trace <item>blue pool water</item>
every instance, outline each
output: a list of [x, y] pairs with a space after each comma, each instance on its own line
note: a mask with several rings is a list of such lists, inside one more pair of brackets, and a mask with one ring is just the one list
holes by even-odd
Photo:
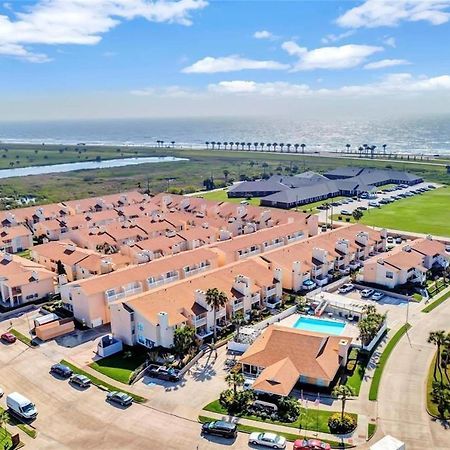
[[294, 328], [309, 331], [322, 333], [330, 335], [341, 335], [345, 327], [345, 323], [344, 322], [328, 320], [310, 317], [301, 316], [295, 323], [293, 326]]

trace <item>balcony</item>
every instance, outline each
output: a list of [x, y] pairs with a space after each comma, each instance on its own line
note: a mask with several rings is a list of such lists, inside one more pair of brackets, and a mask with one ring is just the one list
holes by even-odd
[[125, 298], [125, 293], [123, 292], [117, 292], [119, 293], [111, 294], [109, 295], [105, 293], [106, 300], [109, 302], [113, 302], [117, 300], [119, 300]]
[[125, 298], [126, 297], [127, 297], [141, 293], [143, 292], [142, 287], [137, 287], [132, 289], [128, 289], [124, 291]]
[[284, 245], [284, 242], [280, 241], [282, 242], [277, 242], [272, 244], [266, 245], [264, 247], [265, 251], [269, 251], [268, 250], [280, 247]]
[[186, 277], [193, 276], [197, 274], [205, 271], [209, 269], [210, 265], [211, 264], [207, 264], [205, 265], [194, 269], [190, 269], [188, 270], [184, 269], [184, 272]]
[[294, 242], [299, 240], [303, 238], [304, 236], [302, 232], [301, 234], [300, 234], [296, 236], [292, 236], [287, 238], [288, 243]]
[[355, 261], [351, 261], [349, 265], [351, 270], [355, 270], [359, 268], [360, 266], [359, 262], [354, 260]]
[[321, 287], [327, 284], [329, 280], [327, 276], [323, 277], [317, 277], [316, 280], [315, 279], [317, 285]]
[[273, 288], [267, 289], [266, 294], [267, 297], [269, 297], [273, 296], [277, 294], [277, 290], [274, 286]]
[[207, 317], [205, 316], [196, 316], [194, 320], [195, 328], [197, 328], [203, 326], [207, 324]]
[[164, 278], [164, 283], [170, 283], [170, 282], [179, 280], [179, 275], [177, 274], [172, 276]]
[[338, 269], [341, 274], [344, 275], [348, 275], [350, 272], [350, 267], [342, 266], [341, 265]]
[[233, 311], [236, 311], [243, 308], [244, 306], [244, 301], [235, 301], [233, 304]]
[[213, 334], [213, 331], [211, 330], [209, 330], [205, 327], [206, 328], [202, 328], [196, 331], [196, 337], [201, 340]]

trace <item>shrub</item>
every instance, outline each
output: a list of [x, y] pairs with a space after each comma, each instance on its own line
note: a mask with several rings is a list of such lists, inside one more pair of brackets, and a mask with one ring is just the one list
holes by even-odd
[[252, 390], [238, 391], [235, 395], [233, 389], [227, 389], [222, 392], [219, 397], [219, 402], [221, 406], [227, 410], [229, 414], [241, 413], [245, 411], [250, 402], [252, 401], [254, 396]]
[[329, 417], [328, 424], [331, 433], [336, 434], [346, 434], [352, 432], [356, 427], [356, 420], [352, 416], [348, 414], [344, 414], [342, 418], [341, 413], [336, 413]]
[[286, 422], [293, 422], [297, 419], [299, 415], [301, 410], [299, 402], [295, 399], [290, 397], [286, 397], [280, 399], [278, 403], [278, 414], [281, 419]]

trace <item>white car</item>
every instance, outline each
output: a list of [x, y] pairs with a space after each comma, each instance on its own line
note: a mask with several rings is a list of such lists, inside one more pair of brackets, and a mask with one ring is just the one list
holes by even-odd
[[380, 204], [378, 202], [374, 201], [370, 201], [368, 204], [369, 206], [378, 208], [379, 206], [380, 208]]
[[384, 294], [380, 292], [375, 292], [372, 296], [371, 298], [376, 301], [377, 301], [381, 300], [384, 296]]
[[340, 214], [345, 215], [352, 215], [352, 213], [348, 210], [343, 209], [343, 210], [340, 211]]
[[367, 298], [371, 296], [375, 291], [372, 289], [366, 288], [368, 289], [364, 289], [361, 291], [361, 295], [363, 298]]
[[343, 285], [338, 289], [339, 293], [343, 293], [344, 294], [349, 292], [353, 290], [354, 289], [354, 285], [350, 283], [347, 283]]
[[249, 444], [258, 445], [269, 447], [276, 449], [282, 449], [286, 448], [286, 440], [285, 438], [274, 433], [267, 432], [263, 433], [255, 432], [250, 434], [249, 439]]

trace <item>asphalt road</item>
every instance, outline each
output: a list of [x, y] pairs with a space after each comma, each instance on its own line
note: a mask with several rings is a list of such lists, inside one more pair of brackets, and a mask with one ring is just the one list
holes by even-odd
[[[243, 449], [249, 448], [247, 443], [248, 435], [240, 434], [235, 442], [215, 437], [204, 438], [200, 436], [200, 425], [195, 422], [151, 409], [151, 399], [147, 406], [136, 404], [124, 409], [105, 402], [105, 393], [94, 386], [84, 391], [71, 386], [67, 381], [59, 379], [48, 373], [53, 360], [45, 354], [45, 349], [30, 349], [18, 341], [9, 347], [0, 343], [0, 383], [6, 394], [17, 391], [31, 399], [37, 406], [39, 413], [33, 424], [38, 431], [38, 437], [34, 440], [21, 433], [28, 449], [43, 450], [60, 449], [159, 449], [175, 450], [186, 449], [203, 450], [224, 448]], [[4, 397], [0, 402], [6, 408]]]

